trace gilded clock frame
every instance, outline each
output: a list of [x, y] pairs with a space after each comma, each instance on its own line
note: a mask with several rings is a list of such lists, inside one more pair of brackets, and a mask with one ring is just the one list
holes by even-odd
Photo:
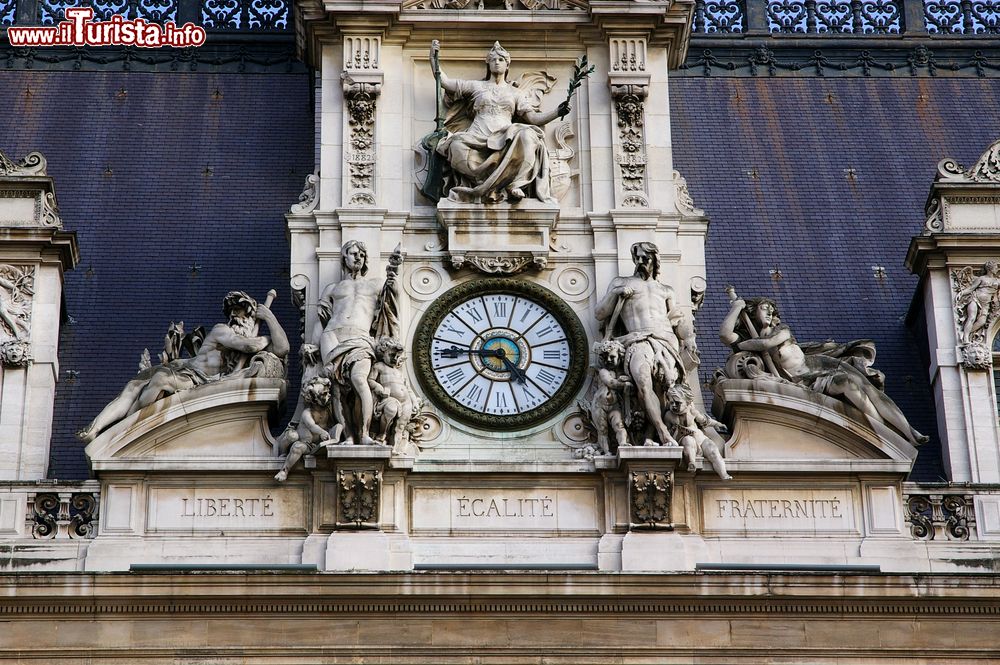
[[[582, 387], [586, 374], [589, 355], [586, 331], [573, 309], [555, 293], [538, 284], [520, 279], [502, 278], [481, 278], [468, 281], [451, 288], [435, 300], [422, 316], [416, 328], [413, 351], [414, 366], [420, 385], [436, 406], [463, 423], [484, 429], [511, 431], [528, 428], [550, 419], [569, 405]], [[553, 315], [566, 332], [571, 356], [566, 380], [556, 393], [539, 406], [520, 414], [504, 415], [481, 413], [462, 405], [444, 390], [435, 377], [431, 365], [431, 345], [434, 332], [445, 316], [460, 304], [474, 297], [496, 294], [520, 296], [536, 302]]]

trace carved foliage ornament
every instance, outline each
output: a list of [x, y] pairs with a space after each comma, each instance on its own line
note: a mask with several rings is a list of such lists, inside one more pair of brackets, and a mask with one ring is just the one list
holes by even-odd
[[963, 365], [968, 369], [988, 369], [992, 363], [992, 354], [988, 342], [988, 334], [1000, 313], [1000, 260], [992, 260], [986, 262], [977, 274], [971, 266], [955, 269], [952, 272], [957, 330]]
[[988, 183], [1000, 183], [1000, 140], [994, 143], [982, 154], [973, 167], [967, 169], [961, 164], [952, 159], [948, 158], [941, 160], [938, 165], [937, 181]]
[[34, 293], [34, 268], [30, 266], [19, 266], [0, 264], [0, 362], [6, 367], [24, 367], [30, 362], [30, 332], [32, 301]]
[[340, 470], [338, 474], [338, 499], [340, 507], [340, 518], [336, 526], [343, 528], [378, 528], [381, 475], [380, 471], [373, 469], [371, 470]]
[[631, 472], [630, 477], [630, 529], [672, 529], [672, 524], [670, 519], [672, 486], [673, 482], [672, 471], [663, 472]]
[[620, 169], [621, 189], [628, 194], [623, 202], [624, 207], [647, 207], [646, 199], [635, 192], [645, 192], [645, 173], [646, 163], [644, 131], [644, 101], [646, 94], [646, 86], [633, 84], [612, 85], [612, 95], [614, 99], [619, 133], [619, 150], [616, 160]]
[[381, 89], [381, 84], [368, 82], [355, 82], [348, 76], [344, 76], [344, 89], [348, 114], [349, 140], [350, 149], [347, 155], [348, 169], [348, 204], [359, 206], [374, 206], [375, 147], [374, 140], [376, 105]]

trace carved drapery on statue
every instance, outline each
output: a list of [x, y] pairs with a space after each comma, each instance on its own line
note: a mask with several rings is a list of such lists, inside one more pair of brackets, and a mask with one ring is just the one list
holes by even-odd
[[971, 266], [952, 270], [952, 279], [955, 296], [955, 307], [957, 330], [963, 365], [968, 369], [986, 369], [992, 366], [992, 355], [988, 335], [1000, 312], [1000, 260], [986, 261], [978, 275]]
[[735, 291], [730, 288], [731, 308], [720, 329], [720, 339], [734, 350], [717, 379], [752, 379], [767, 383], [786, 383], [837, 399], [860, 411], [860, 420], [892, 428], [912, 445], [919, 445], [927, 441], [927, 437], [916, 431], [909, 423], [900, 409], [884, 392], [885, 376], [872, 367], [875, 357], [875, 344], [870, 340], [857, 340], [844, 344], [832, 342], [798, 343], [788, 326], [781, 322], [776, 303], [769, 298], [755, 298], [745, 301], [736, 297]]
[[[85, 428], [78, 433], [79, 438], [89, 443], [111, 426], [162, 398], [209, 383], [225, 380], [256, 378], [284, 378], [286, 371], [285, 361], [289, 350], [289, 342], [282, 328], [269, 308], [276, 294], [272, 290], [262, 305], [244, 292], [234, 291], [226, 295], [222, 306], [228, 322], [216, 324], [206, 335], [201, 327], [189, 334], [184, 333], [183, 323], [172, 324], [165, 338], [164, 350], [160, 357], [160, 364], [153, 365], [147, 349], [142, 355], [139, 372], [113, 401]], [[267, 325], [270, 336], [259, 335], [260, 321]]]
[[368, 276], [368, 250], [364, 243], [351, 239], [341, 249], [343, 279], [326, 287], [318, 304], [319, 325], [303, 349], [303, 372], [302, 407], [279, 440], [278, 454], [287, 454], [283, 469], [274, 477], [282, 482], [303, 455], [314, 454], [322, 447], [333, 445], [391, 445], [394, 455], [413, 456], [417, 451], [414, 434], [421, 420], [421, 401], [410, 388], [403, 368], [404, 350], [401, 342], [399, 268], [402, 262], [402, 252], [398, 246], [389, 259], [384, 282]]
[[[569, 97], [555, 109], [545, 112], [540, 111], [543, 96], [551, 90], [557, 80], [544, 71], [523, 73], [516, 82], [508, 82], [507, 77], [511, 56], [497, 41], [486, 57], [487, 69], [484, 80], [451, 79], [442, 72], [438, 63], [439, 44], [434, 40], [431, 50], [431, 61], [439, 91], [443, 89], [448, 110], [443, 120], [438, 109], [437, 129], [422, 142], [431, 154], [428, 161], [429, 173], [422, 192], [433, 200], [446, 197], [456, 202], [477, 203], [516, 202], [526, 197], [557, 205], [551, 189], [550, 154], [545, 142], [544, 125], [569, 113]], [[570, 96], [590, 70], [571, 80]]]
[[692, 318], [679, 308], [673, 289], [657, 280], [660, 270], [658, 247], [651, 243], [641, 242], [632, 246], [631, 253], [635, 269], [633, 275], [615, 278], [594, 312], [605, 338], [593, 346], [597, 361], [588, 397], [579, 404], [587, 422], [596, 434], [596, 445], [583, 449], [583, 456], [609, 455], [622, 446], [683, 446], [689, 470], [694, 471], [699, 450], [710, 462], [721, 479], [729, 478], [720, 450], [716, 432], [725, 432], [725, 427], [696, 408], [693, 394], [685, 384], [689, 375], [696, 378], [699, 360]]

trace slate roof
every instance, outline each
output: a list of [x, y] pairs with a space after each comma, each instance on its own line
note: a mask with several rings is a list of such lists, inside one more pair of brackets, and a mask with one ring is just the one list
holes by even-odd
[[71, 319], [63, 324], [60, 345], [60, 382], [57, 387], [49, 476], [71, 480], [89, 476], [82, 446], [73, 433], [92, 419], [135, 373], [144, 346], [155, 357], [162, 350], [163, 336], [171, 320], [184, 320], [187, 330], [222, 321], [221, 301], [228, 290], [244, 289], [262, 301], [270, 287], [280, 292], [274, 310], [297, 345], [298, 315], [289, 301], [288, 249], [283, 214], [298, 199], [306, 174], [313, 172], [314, 131], [311, 78], [308, 74], [264, 74], [44, 72], [6, 71], [0, 75], [0, 142], [5, 153], [18, 158], [35, 149], [46, 155], [66, 229], [77, 230], [82, 264], [65, 276], [65, 311]]
[[714, 337], [728, 304], [722, 286], [733, 283], [741, 296], [766, 295], [777, 299], [783, 319], [800, 340], [872, 338], [878, 347], [877, 367], [887, 374], [887, 390], [918, 430], [932, 436], [932, 442], [922, 447], [911, 478], [925, 481], [944, 480], [932, 395], [916, 332], [904, 323], [918, 280], [902, 267], [910, 238], [922, 230], [926, 197], [938, 161], [946, 156], [971, 165], [997, 137], [1000, 114], [1000, 81], [993, 79], [963, 80], [902, 77], [898, 79], [746, 78], [687, 78], [671, 80], [672, 135], [675, 166], [687, 179], [695, 204], [704, 209], [712, 221], [707, 247], [709, 291], [698, 325], [704, 370], [721, 366], [728, 351]]
[[[188, 328], [218, 322], [224, 292], [239, 287], [261, 298], [270, 287], [280, 291], [275, 311], [295, 339], [298, 319], [288, 296], [288, 249], [282, 214], [297, 197], [314, 161], [311, 77], [306, 74], [180, 74], [0, 71], [0, 147], [15, 157], [37, 149], [46, 154], [67, 228], [78, 230], [82, 262], [66, 279], [66, 321], [62, 330], [50, 477], [70, 480], [88, 476], [81, 445], [73, 436], [133, 375], [143, 346], [156, 355], [171, 317], [184, 320]], [[918, 428], [934, 438], [921, 452], [913, 477], [922, 480], [943, 479], [932, 398], [915, 334], [904, 321], [917, 282], [901, 265], [910, 237], [922, 229], [924, 199], [938, 159], [948, 155], [970, 164], [996, 138], [1000, 85], [998, 80], [678, 78], [671, 82], [674, 158], [696, 202], [713, 219], [708, 241], [709, 293], [698, 321], [705, 379], [727, 354], [715, 334], [726, 307], [723, 285], [733, 283], [741, 295], [770, 295], [780, 302], [783, 317], [800, 340], [874, 338], [880, 351], [876, 366], [888, 374], [888, 390]]]

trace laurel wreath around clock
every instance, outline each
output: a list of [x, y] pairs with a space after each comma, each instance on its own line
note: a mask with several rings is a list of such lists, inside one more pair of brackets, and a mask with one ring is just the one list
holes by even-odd
[[[581, 388], [586, 373], [588, 350], [586, 333], [579, 319], [571, 308], [553, 292], [535, 283], [505, 278], [486, 278], [469, 281], [452, 288], [435, 300], [421, 318], [414, 339], [414, 366], [420, 384], [436, 405], [462, 422], [485, 429], [517, 430], [532, 426], [553, 417], [568, 405]], [[554, 316], [566, 332], [571, 358], [566, 380], [556, 393], [539, 406], [523, 413], [506, 415], [482, 413], [462, 405], [446, 392], [434, 376], [431, 364], [431, 345], [435, 331], [444, 317], [462, 303], [473, 297], [497, 294], [521, 296], [537, 303]]]

